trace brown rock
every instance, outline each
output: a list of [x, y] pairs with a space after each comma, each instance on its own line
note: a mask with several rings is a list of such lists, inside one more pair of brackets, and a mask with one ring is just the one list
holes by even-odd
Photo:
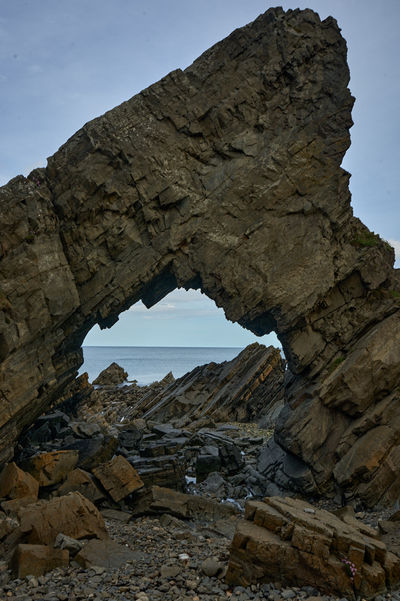
[[141, 554], [117, 543], [110, 539], [105, 540], [90, 540], [79, 553], [74, 558], [82, 567], [87, 568], [94, 566], [98, 566], [111, 569], [120, 567], [127, 562], [143, 558]]
[[8, 517], [0, 519], [0, 541], [1, 541], [7, 537], [17, 526], [18, 528], [18, 522]]
[[114, 520], [126, 523], [130, 520], [132, 516], [131, 513], [125, 512], [127, 511], [123, 511], [112, 509], [102, 509], [101, 512], [102, 516], [107, 520]]
[[169, 513], [177, 517], [185, 519], [206, 519], [210, 521], [239, 515], [239, 512], [237, 508], [229, 504], [225, 504], [203, 497], [196, 495], [190, 495], [175, 491], [170, 489], [157, 486], [153, 486], [151, 489], [145, 491], [140, 495], [132, 509], [134, 516], [149, 514], [158, 514]]
[[127, 380], [128, 374], [122, 367], [114, 362], [101, 372], [97, 378], [93, 381], [92, 385], [107, 386], [113, 386], [121, 384]]
[[25, 497], [21, 497], [23, 498], [11, 499], [12, 500], [2, 502], [1, 505], [2, 510], [8, 515], [13, 516], [18, 516], [21, 509], [25, 507], [36, 503], [38, 498]]
[[58, 495], [65, 495], [71, 492], [78, 492], [81, 494], [93, 503], [99, 502], [105, 498], [104, 494], [95, 483], [92, 475], [79, 468], [76, 468], [69, 473], [65, 481], [58, 487], [57, 492]]
[[[329, 594], [353, 597], [354, 592], [368, 598], [386, 591], [386, 586], [396, 586], [400, 577], [400, 560], [390, 553], [378, 537], [378, 533], [351, 516], [348, 512], [344, 512], [345, 521], [327, 511], [317, 509], [298, 499], [270, 497], [260, 501], [249, 501], [246, 506], [245, 519], [239, 522], [232, 544], [230, 558], [226, 578], [228, 583], [245, 586], [258, 582], [279, 581], [288, 586], [312, 586]], [[346, 562], [353, 562], [354, 576]]]
[[[347, 174], [340, 165], [350, 142], [352, 97], [348, 89], [349, 73], [346, 61], [346, 45], [334, 18], [321, 19], [312, 11], [271, 9], [203, 54], [184, 71], [178, 69], [113, 110], [85, 125], [48, 160], [47, 167], [15, 178], [0, 189], [0, 463], [10, 458], [17, 435], [37, 418], [74, 377], [82, 361], [81, 342], [96, 321], [102, 328], [111, 326], [131, 303], [141, 299], [148, 308], [176, 288], [200, 289], [225, 310], [226, 317], [260, 335], [276, 329], [288, 360], [284, 405], [274, 434], [277, 445], [309, 470], [311, 477], [294, 477], [299, 492], [330, 493], [338, 486], [370, 505], [392, 505], [400, 496], [399, 410], [400, 350], [399, 272], [393, 270], [394, 250], [353, 216]], [[270, 473], [278, 483], [285, 467], [285, 457]]]
[[37, 499], [39, 488], [39, 483], [32, 475], [22, 470], [13, 462], [4, 467], [0, 475], [0, 497], [7, 497], [11, 499], [26, 497], [33, 499]]
[[400, 522], [400, 510], [398, 510], [392, 514], [391, 515], [389, 518], [390, 521], [396, 522]]
[[386, 545], [389, 550], [395, 555], [400, 558], [400, 525], [399, 521], [383, 520], [378, 523], [379, 529], [382, 534], [381, 538]]
[[102, 539], [108, 537], [102, 516], [93, 504], [79, 493], [74, 492], [62, 497], [57, 497], [49, 501], [41, 501], [20, 510], [19, 514], [22, 533], [27, 536], [27, 542], [34, 544], [41, 544], [48, 545], [53, 544], [58, 534], [62, 533], [76, 539], [96, 537]]
[[48, 486], [56, 484], [63, 481], [67, 476], [75, 467], [78, 461], [79, 453], [75, 450], [70, 450], [66, 451], [56, 451], [40, 453], [31, 457], [22, 463], [23, 467], [38, 481], [40, 486]]
[[116, 503], [133, 492], [143, 487], [143, 482], [137, 472], [123, 456], [120, 455], [113, 458], [112, 460], [97, 467], [92, 470], [94, 474], [99, 480], [105, 489]]
[[17, 578], [24, 578], [29, 575], [40, 576], [56, 568], [69, 566], [69, 554], [68, 550], [56, 549], [50, 546], [31, 544], [19, 544], [15, 552], [11, 562], [11, 568]]

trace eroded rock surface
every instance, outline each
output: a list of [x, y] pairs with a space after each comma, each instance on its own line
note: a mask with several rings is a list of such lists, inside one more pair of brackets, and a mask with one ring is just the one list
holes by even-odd
[[283, 384], [285, 363], [281, 356], [279, 349], [254, 343], [248, 346], [232, 360], [219, 363], [214, 362], [197, 367], [174, 382], [154, 396], [151, 392], [138, 400], [127, 413], [126, 417], [142, 417], [163, 422], [178, 422], [180, 426], [192, 424], [195, 420], [206, 416], [217, 421], [257, 421], [264, 417], [272, 423], [283, 405]]
[[270, 10], [207, 51], [187, 69], [174, 71], [130, 100], [85, 125], [49, 159], [46, 169], [36, 169], [26, 178], [19, 176], [0, 189], [0, 462], [10, 458], [16, 436], [60, 396], [75, 377], [82, 361], [81, 342], [94, 324], [109, 328], [123, 311], [141, 298], [148, 308], [177, 287], [200, 289], [225, 310], [226, 317], [261, 335], [275, 329], [283, 345], [291, 375], [286, 386], [287, 403], [278, 422], [275, 442], [310, 469], [314, 493], [332, 493], [337, 488], [370, 504], [390, 504], [399, 498], [399, 402], [400, 356], [399, 277], [393, 269], [394, 250], [352, 216], [347, 174], [340, 166], [350, 140], [352, 98], [348, 89], [347, 47], [333, 18], [322, 21], [312, 10], [285, 12], [279, 8]]
[[246, 507], [245, 519], [239, 522], [232, 544], [227, 576], [228, 583], [246, 586], [251, 583], [281, 581], [290, 586], [307, 584], [330, 594], [334, 593], [351, 598], [360, 593], [363, 597], [371, 597], [400, 582], [400, 559], [386, 549], [376, 530], [345, 514], [344, 520], [324, 510], [319, 510], [298, 499], [265, 498], [264, 501], [249, 501]]

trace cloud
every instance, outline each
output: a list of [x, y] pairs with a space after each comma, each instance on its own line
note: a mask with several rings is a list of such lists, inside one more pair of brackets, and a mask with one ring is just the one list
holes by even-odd
[[213, 301], [199, 291], [195, 290], [186, 291], [182, 289], [178, 289], [173, 291], [151, 308], [147, 309], [143, 303], [139, 302], [132, 306], [129, 311], [140, 315], [145, 319], [169, 319], [195, 317], [207, 315], [214, 315], [223, 310], [217, 308]]
[[400, 262], [400, 241], [391, 239], [388, 240], [388, 241], [390, 245], [394, 248], [395, 252], [395, 254], [396, 262]]
[[392, 245], [394, 249], [394, 251], [396, 254], [396, 258], [397, 260], [400, 259], [400, 240], [388, 240], [388, 241], [391, 247]]

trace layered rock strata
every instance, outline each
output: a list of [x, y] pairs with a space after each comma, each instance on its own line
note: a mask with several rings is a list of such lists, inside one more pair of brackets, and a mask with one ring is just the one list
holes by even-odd
[[379, 537], [377, 531], [347, 514], [341, 519], [329, 512], [317, 509], [297, 499], [275, 498], [247, 502], [245, 517], [238, 524], [233, 540], [226, 579], [231, 584], [246, 586], [252, 583], [278, 580], [290, 586], [295, 586], [307, 584], [327, 593], [354, 598], [358, 595], [368, 598], [399, 584], [400, 578], [400, 559], [389, 551]]
[[75, 377], [82, 360], [81, 343], [93, 324], [111, 328], [122, 311], [141, 299], [149, 308], [176, 287], [200, 289], [224, 309], [227, 318], [261, 335], [275, 329], [283, 345], [291, 374], [286, 389], [288, 402], [279, 419], [275, 441], [308, 469], [314, 493], [334, 492], [335, 487], [370, 504], [390, 504], [400, 497], [398, 403], [400, 356], [399, 278], [393, 268], [393, 250], [352, 216], [347, 174], [340, 165], [350, 141], [352, 97], [347, 87], [349, 79], [345, 43], [334, 18], [320, 19], [313, 11], [271, 9], [208, 50], [184, 71], [176, 70], [131, 99], [84, 126], [51, 157], [46, 168], [33, 171], [27, 178], [18, 175], [0, 190], [0, 462], [10, 458], [17, 435], [49, 406]]
[[281, 356], [279, 349], [254, 343], [248, 346], [233, 359], [218, 364], [214, 362], [197, 367], [172, 383], [155, 395], [150, 391], [136, 402], [126, 413], [125, 419], [140, 417], [157, 421], [177, 423], [181, 426], [191, 425], [195, 421], [206, 416], [217, 421], [257, 421], [263, 419], [272, 423], [283, 405], [283, 386], [285, 363]]

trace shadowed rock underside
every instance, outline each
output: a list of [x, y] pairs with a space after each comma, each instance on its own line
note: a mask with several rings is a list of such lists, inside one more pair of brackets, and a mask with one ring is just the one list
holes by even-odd
[[[49, 159], [47, 167], [15, 178], [0, 190], [0, 435], [1, 461], [10, 457], [14, 440], [74, 379], [82, 360], [81, 343], [92, 326], [111, 327], [122, 311], [141, 299], [149, 308], [177, 287], [200, 289], [224, 309], [227, 318], [261, 335], [275, 329], [283, 345], [289, 367], [286, 391], [287, 403], [280, 416], [275, 438], [280, 447], [298, 460], [307, 475], [307, 491], [330, 494], [336, 489], [362, 498], [367, 504], [390, 504], [400, 497], [399, 396], [400, 359], [399, 278], [393, 267], [393, 250], [352, 215], [347, 173], [339, 166], [350, 141], [352, 97], [347, 87], [349, 79], [345, 43], [333, 18], [321, 21], [313, 11], [271, 9], [209, 50], [184, 71], [178, 69], [131, 99], [84, 126]], [[282, 464], [274, 462], [265, 471], [278, 480]]]

